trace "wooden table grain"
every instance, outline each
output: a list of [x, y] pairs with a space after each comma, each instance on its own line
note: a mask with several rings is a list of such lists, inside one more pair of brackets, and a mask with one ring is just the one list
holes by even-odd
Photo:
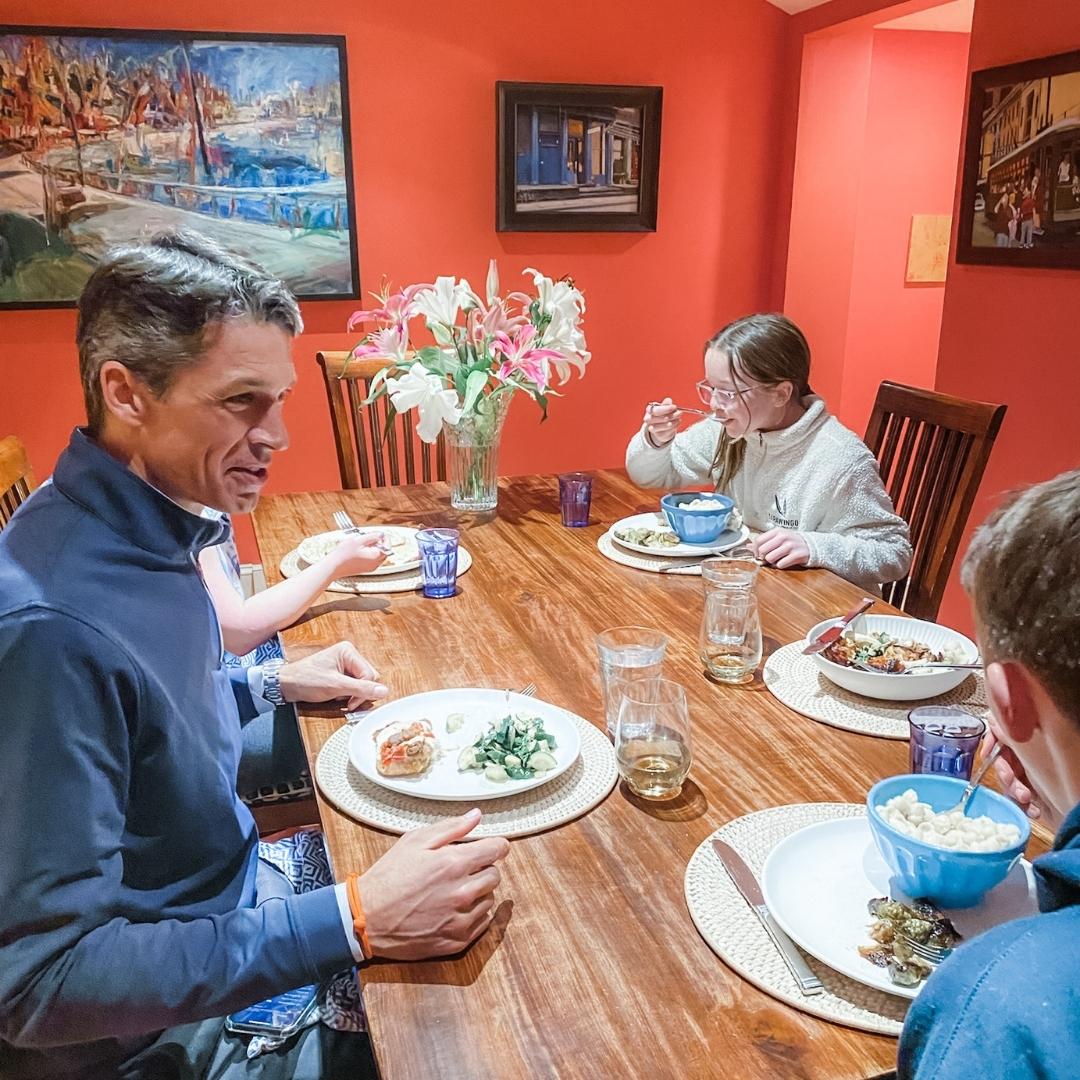
[[[451, 600], [426, 600], [417, 594], [348, 597], [329, 593], [284, 638], [288, 656], [350, 638], [377, 665], [395, 697], [457, 684], [512, 688], [534, 681], [539, 696], [603, 726], [594, 636], [607, 627], [642, 623], [670, 634], [666, 672], [688, 689], [695, 758], [682, 798], [670, 804], [648, 804], [620, 785], [590, 814], [554, 831], [513, 841], [498, 896], [498, 914], [492, 930], [463, 956], [443, 962], [368, 964], [361, 976], [375, 1053], [386, 1080], [650, 1077], [831, 1078], [869, 1077], [893, 1066], [897, 1042], [818, 1020], [765, 995], [724, 965], [697, 934], [683, 898], [683, 872], [694, 850], [718, 825], [750, 811], [787, 803], [862, 800], [873, 781], [906, 770], [906, 744], [832, 729], [795, 714], [774, 699], [759, 681], [745, 687], [720, 686], [706, 679], [696, 652], [702, 589], [701, 578], [652, 574], [617, 565], [599, 554], [595, 541], [613, 520], [657, 505], [617, 470], [595, 474], [592, 525], [580, 530], [560, 526], [554, 477], [518, 477], [501, 480], [498, 515], [461, 518], [462, 540], [476, 559]], [[256, 534], [269, 581], [277, 580], [279, 559], [305, 535], [331, 528], [331, 511], [344, 508], [360, 523], [455, 524], [445, 484], [388, 489], [282, 495], [264, 498], [255, 515]], [[862, 591], [824, 570], [786, 572], [764, 569], [758, 587], [767, 655], [817, 622], [849, 609]], [[336, 875], [368, 865], [391, 846], [395, 838], [359, 824], [320, 800], [320, 810]], [[331, 711], [306, 708], [300, 723], [310, 761], [342, 721]]]

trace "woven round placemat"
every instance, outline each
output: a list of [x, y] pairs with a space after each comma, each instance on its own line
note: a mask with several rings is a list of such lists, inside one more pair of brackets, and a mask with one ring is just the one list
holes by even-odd
[[[358, 576], [336, 580], [328, 585], [326, 591], [353, 594], [378, 594], [414, 591], [422, 587], [421, 569], [417, 568], [397, 574], [390, 574], [367, 577]], [[284, 555], [279, 565], [282, 575], [286, 578], [291, 578], [304, 569], [298, 551], [295, 549]], [[472, 566], [472, 557], [465, 548], [459, 548], [458, 557], [458, 575], [464, 574]]]
[[[856, 695], [834, 684], [821, 673], [811, 658], [802, 654], [803, 642], [796, 642], [780, 648], [767, 659], [763, 671], [763, 680], [773, 696], [796, 712], [827, 725], [867, 735], [906, 741], [909, 737], [907, 713], [920, 702], [888, 702]], [[955, 689], [931, 699], [936, 704], [961, 706], [984, 719], [989, 713], [982, 672], [975, 672]]]
[[824, 994], [804, 997], [773, 942], [742, 895], [738, 891], [712, 847], [712, 838], [721, 838], [740, 853], [759, 879], [767, 855], [782, 839], [805, 826], [832, 819], [858, 816], [866, 812], [863, 806], [843, 803], [785, 805], [752, 813], [728, 822], [699, 846], [689, 862], [684, 879], [685, 896], [692, 919], [707, 944], [732, 969], [766, 993], [811, 1015], [866, 1031], [897, 1037], [910, 1001], [874, 989], [849, 979], [808, 955], [806, 960], [825, 986]]
[[655, 573], [666, 573], [701, 576], [701, 562], [713, 555], [707, 552], [696, 558], [684, 558], [668, 556], [653, 556], [623, 548], [613, 538], [609, 530], [598, 538], [597, 547], [604, 556], [622, 565]]
[[[580, 817], [603, 800], [618, 780], [614, 748], [602, 731], [568, 711], [564, 713], [580, 731], [581, 743], [579, 758], [564, 774], [541, 786], [514, 796], [476, 801], [484, 816], [471, 836], [519, 837], [551, 829]], [[348, 747], [352, 726], [346, 724], [326, 741], [316, 761], [315, 778], [325, 797], [346, 815], [382, 830], [398, 834], [463, 813], [470, 803], [420, 799], [388, 790], [364, 778], [349, 761]]]

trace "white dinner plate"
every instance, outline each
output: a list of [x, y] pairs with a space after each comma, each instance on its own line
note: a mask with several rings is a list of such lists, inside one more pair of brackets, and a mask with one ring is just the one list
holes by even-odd
[[[501, 690], [478, 688], [461, 688], [426, 692], [398, 699], [374, 709], [355, 725], [349, 740], [349, 760], [365, 778], [387, 789], [427, 800], [476, 801], [515, 795], [540, 786], [560, 776], [577, 760], [580, 750], [580, 735], [573, 716], [565, 710], [534, 698]], [[545, 731], [554, 735], [557, 745], [553, 753], [557, 763], [556, 768], [527, 780], [490, 781], [478, 770], [459, 771], [456, 764], [461, 749], [473, 743], [489, 726], [507, 716], [507, 712], [524, 713], [542, 718]], [[427, 718], [442, 749], [427, 772], [418, 776], [383, 776], [377, 771], [374, 732], [392, 721], [410, 722]], [[445, 727], [448, 715], [465, 713], [465, 722], [458, 731], [450, 735]]]
[[[362, 532], [381, 533], [389, 540], [392, 550], [383, 563], [375, 569], [354, 577], [367, 577], [399, 573], [415, 569], [420, 566], [419, 550], [416, 541], [417, 529], [402, 526], [386, 525], [360, 526]], [[347, 533], [336, 530], [307, 537], [297, 547], [301, 561], [310, 565], [326, 555]]]
[[[762, 873], [762, 885], [767, 907], [790, 938], [811, 955], [846, 976], [887, 993], [914, 999], [922, 987], [900, 987], [890, 981], [887, 969], [877, 967], [857, 953], [859, 946], [874, 944], [867, 931], [874, 920], [866, 908], [869, 899], [889, 895], [901, 901], [910, 898], [890, 884], [891, 872], [876, 849], [866, 816], [825, 821], [802, 829], [782, 840], [767, 857]], [[1034, 879], [1029, 862], [1021, 859], [1003, 883], [990, 892], [979, 906], [961, 911], [943, 910], [966, 941], [1003, 922], [1038, 912]]]
[[726, 551], [745, 543], [749, 538], [749, 531], [745, 525], [737, 529], [727, 529], [712, 544], [690, 544], [681, 542], [674, 546], [658, 548], [630, 542], [619, 538], [618, 533], [630, 528], [647, 528], [662, 532], [673, 532], [662, 513], [642, 513], [625, 518], [613, 524], [609, 531], [613, 540], [626, 549], [646, 554], [684, 558], [698, 556], [704, 557]]

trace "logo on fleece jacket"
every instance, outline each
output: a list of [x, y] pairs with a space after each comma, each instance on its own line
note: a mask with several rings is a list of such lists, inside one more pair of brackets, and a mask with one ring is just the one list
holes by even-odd
[[770, 514], [771, 526], [788, 529], [798, 530], [800, 526], [800, 520], [798, 516], [788, 516], [787, 500], [776, 493], [774, 497], [774, 506]]

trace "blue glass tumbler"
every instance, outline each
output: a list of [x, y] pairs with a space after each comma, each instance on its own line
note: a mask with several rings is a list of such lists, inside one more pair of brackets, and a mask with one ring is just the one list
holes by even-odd
[[459, 537], [459, 529], [436, 528], [418, 531], [416, 538], [420, 553], [424, 596], [431, 598], [445, 598], [453, 596], [456, 590]]
[[918, 774], [939, 774], [969, 780], [976, 754], [986, 729], [984, 721], [966, 710], [953, 706], [922, 706], [911, 710], [908, 715], [910, 730], [910, 772]]
[[592, 476], [586, 473], [577, 472], [559, 475], [559, 491], [562, 526], [575, 528], [588, 526], [591, 502]]

